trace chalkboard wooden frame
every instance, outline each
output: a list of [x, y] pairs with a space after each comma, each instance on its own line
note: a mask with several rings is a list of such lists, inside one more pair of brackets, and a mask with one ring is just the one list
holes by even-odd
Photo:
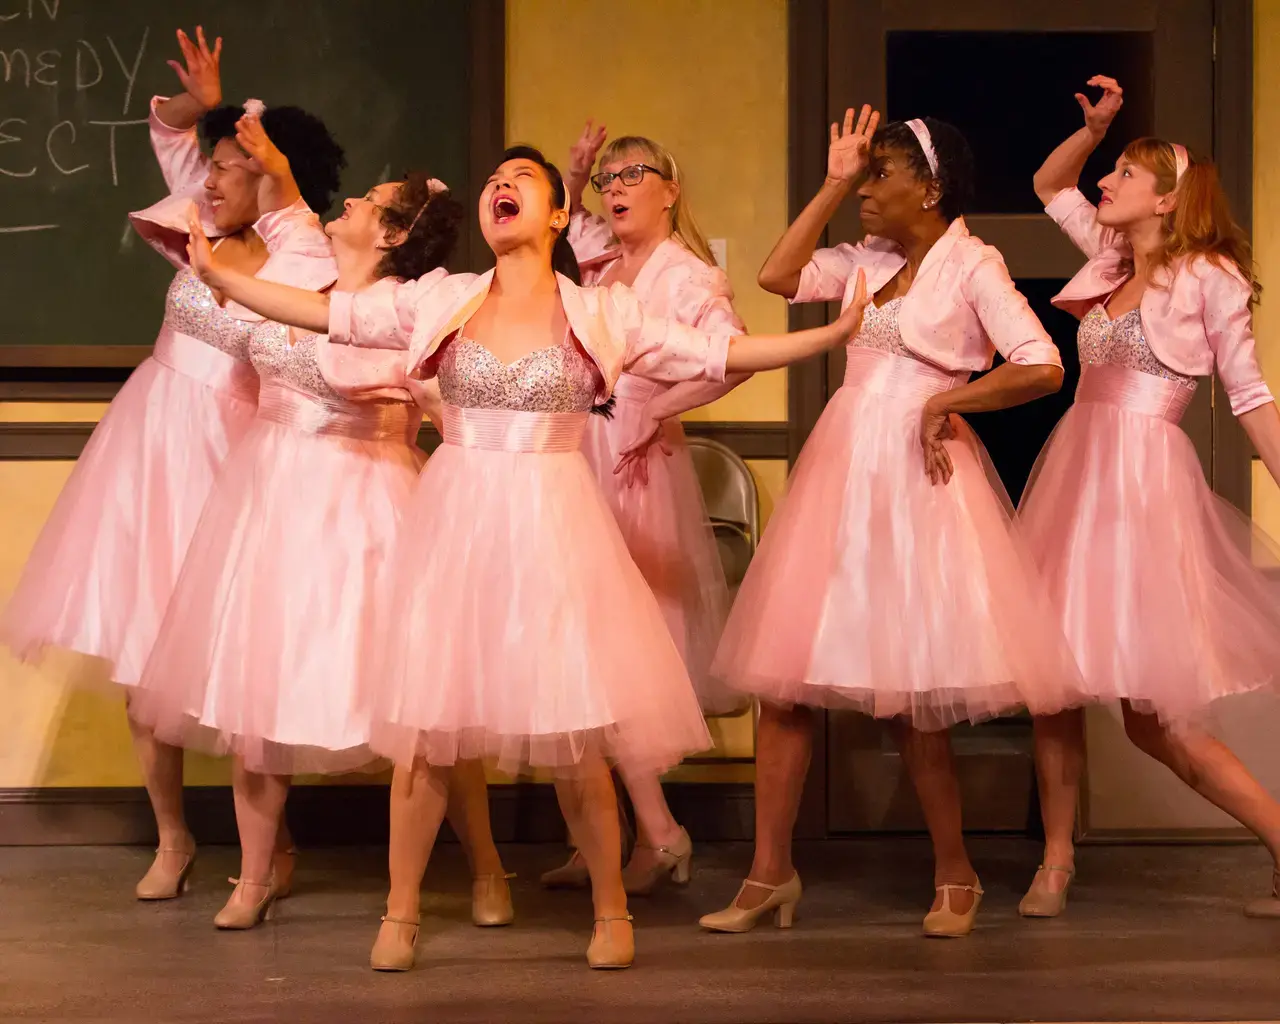
[[[103, 371], [118, 371], [120, 379], [151, 354], [151, 345], [0, 345], [0, 399], [38, 398], [45, 401], [100, 399], [103, 393]], [[468, 69], [469, 125], [468, 178], [465, 200], [468, 211], [474, 208], [481, 187], [505, 145], [505, 0], [468, 0], [469, 65]], [[468, 229], [461, 237], [455, 262], [459, 268], [479, 270], [489, 266], [488, 252], [474, 217], [467, 217]]]

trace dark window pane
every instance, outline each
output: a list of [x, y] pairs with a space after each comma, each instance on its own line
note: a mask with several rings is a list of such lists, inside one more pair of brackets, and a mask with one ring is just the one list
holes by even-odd
[[1010, 496], [1015, 503], [1019, 500], [1037, 456], [1058, 421], [1071, 404], [1079, 375], [1079, 365], [1076, 344], [1078, 321], [1074, 316], [1052, 307], [1050, 299], [1067, 284], [1065, 280], [1039, 279], [1020, 279], [1016, 283], [1061, 352], [1065, 375], [1063, 387], [1058, 393], [1014, 408], [965, 417], [983, 442]]
[[967, 136], [978, 166], [975, 213], [1004, 214], [1040, 212], [1032, 187], [1032, 175], [1055, 146], [1084, 123], [1074, 92], [1082, 92], [1096, 100], [1096, 91], [1084, 88], [1088, 79], [1100, 73], [1116, 77], [1125, 91], [1125, 105], [1105, 140], [1086, 167], [1081, 179], [1091, 200], [1098, 198], [1094, 183], [1108, 172], [1127, 141], [1150, 133], [1153, 122], [1153, 39], [1149, 32], [1086, 33], [978, 32], [894, 32], [887, 33], [887, 116], [895, 120], [931, 116], [953, 124]]

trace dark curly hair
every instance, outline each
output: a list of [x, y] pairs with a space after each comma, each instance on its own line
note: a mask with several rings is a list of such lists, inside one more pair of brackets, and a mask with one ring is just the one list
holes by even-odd
[[392, 202], [379, 210], [381, 222], [388, 232], [407, 232], [399, 244], [385, 251], [376, 271], [378, 277], [394, 277], [403, 280], [415, 280], [446, 263], [458, 239], [464, 211], [448, 190], [431, 193], [428, 183], [432, 180], [426, 172], [414, 171], [405, 174]]
[[[551, 185], [553, 208], [564, 207], [567, 193], [561, 173], [555, 164], [549, 161], [539, 149], [527, 145], [516, 145], [505, 150], [498, 164], [521, 159], [530, 161], [542, 167]], [[557, 237], [552, 250], [552, 268], [575, 283], [581, 285], [581, 274], [576, 257], [567, 237], [567, 227]]]
[[[340, 184], [341, 171], [347, 165], [343, 150], [320, 119], [296, 106], [267, 107], [261, 119], [264, 130], [273, 142], [287, 158], [301, 196], [314, 213], [323, 214], [329, 209]], [[200, 121], [200, 134], [206, 146], [211, 149], [222, 139], [235, 139], [236, 123], [245, 113], [244, 108], [225, 105], [208, 111]]]
[[[969, 145], [961, 132], [949, 123], [926, 116], [923, 120], [930, 134], [938, 164], [937, 180], [940, 188], [939, 211], [948, 223], [965, 214], [974, 197], [975, 161]], [[934, 179], [919, 140], [909, 126], [902, 120], [885, 123], [875, 134], [871, 142], [872, 152], [879, 148], [896, 150], [906, 156], [908, 166], [917, 180], [926, 183]]]

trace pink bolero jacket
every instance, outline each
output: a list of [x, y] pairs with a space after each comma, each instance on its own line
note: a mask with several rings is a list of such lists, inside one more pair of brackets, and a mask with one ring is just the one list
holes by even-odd
[[[962, 218], [957, 218], [928, 252], [901, 306], [899, 322], [903, 343], [922, 358], [948, 371], [980, 371], [990, 367], [997, 349], [1009, 363], [1062, 366], [1059, 352], [1020, 292], [1014, 286], [999, 251], [970, 234]], [[905, 266], [905, 255], [897, 244], [875, 235], [858, 244], [842, 243], [833, 248], [818, 250], [801, 272], [800, 283], [792, 302], [841, 302], [844, 307], [851, 301], [859, 266], [865, 271], [867, 292], [873, 296]]]
[[[668, 238], [657, 247], [645, 262], [631, 287], [647, 310], [657, 315], [707, 330], [724, 329], [733, 333], [745, 333], [745, 327], [732, 305], [733, 291], [726, 274], [718, 267], [709, 266], [673, 238]], [[578, 259], [585, 286], [595, 286], [620, 254], [620, 250], [609, 246], [610, 232], [602, 220], [579, 210], [571, 216], [568, 237]]]
[[[209, 162], [199, 147], [196, 129], [176, 130], [163, 123], [156, 114], [156, 106], [165, 98], [153, 97], [149, 122], [152, 145], [170, 194], [152, 206], [129, 214], [129, 221], [139, 235], [178, 269], [187, 266], [187, 217], [193, 203], [197, 205], [205, 231], [212, 237], [218, 234], [208, 207], [203, 201]], [[256, 276], [261, 279], [319, 291], [333, 284], [338, 274], [330, 243], [318, 218], [300, 198], [289, 207], [263, 214], [253, 226], [268, 247], [269, 257]], [[229, 302], [226, 308], [237, 319], [253, 321], [263, 319], [242, 306]]]
[[[1249, 303], [1252, 290], [1234, 267], [1217, 266], [1205, 256], [1183, 261], [1144, 291], [1139, 308], [1147, 343], [1161, 362], [1177, 372], [1191, 376], [1209, 376], [1216, 365], [1233, 413], [1237, 416], [1274, 401], [1258, 364]], [[1046, 206], [1046, 211], [1090, 260], [1052, 301], [1080, 318], [1133, 276], [1133, 252], [1121, 234], [1097, 223], [1097, 210], [1075, 186], [1059, 192]]]
[[[335, 291], [330, 296], [329, 342], [321, 355], [321, 370], [334, 388], [349, 397], [382, 395], [406, 386], [406, 378], [429, 378], [435, 375], [435, 357], [441, 345], [466, 323], [484, 301], [494, 273], [451, 275], [438, 269], [411, 283], [385, 279], [358, 293]], [[597, 367], [602, 381], [597, 401], [606, 401], [623, 371], [660, 381], [723, 380], [731, 332], [724, 330], [706, 332], [646, 313], [632, 289], [619, 285], [603, 288], [580, 287], [557, 274], [561, 302], [573, 334]], [[368, 359], [354, 360], [337, 349], [343, 345], [390, 350], [380, 367]]]

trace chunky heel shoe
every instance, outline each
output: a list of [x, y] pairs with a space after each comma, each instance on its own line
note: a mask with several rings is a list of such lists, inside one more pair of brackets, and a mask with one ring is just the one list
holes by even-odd
[[[923, 930], [925, 935], [932, 937], [963, 937], [968, 935], [972, 930], [983, 895], [983, 890], [979, 881], [970, 885], [947, 883], [936, 886], [936, 891], [943, 893], [942, 906], [937, 910], [930, 911], [923, 920]], [[951, 896], [952, 892], [969, 892], [973, 894], [973, 904], [966, 913], [957, 913], [951, 909]]]
[[587, 962], [592, 969], [612, 970], [630, 968], [634, 960], [634, 936], [631, 914], [619, 917], [600, 917], [595, 919], [592, 939], [587, 951]]
[[[195, 860], [195, 850], [193, 846], [187, 849], [175, 848], [161, 848], [157, 849], [155, 858], [143, 878], [136, 884], [135, 891], [136, 899], [144, 901], [154, 901], [172, 899], [186, 892], [189, 886], [189, 876]], [[185, 859], [175, 872], [164, 854], [184, 854]]]
[[[669, 846], [649, 847], [638, 843], [632, 852], [632, 859], [622, 872], [625, 893], [631, 895], [649, 895], [661, 881], [668, 878], [677, 885], [687, 885], [691, 876], [691, 866], [693, 847], [687, 831], [681, 827], [677, 840]], [[635, 850], [652, 850], [656, 855], [653, 863], [643, 868], [635, 866]]]
[[[1052, 918], [1062, 914], [1067, 902], [1067, 893], [1074, 876], [1074, 869], [1070, 867], [1041, 864], [1031, 886], [1019, 904], [1018, 911], [1021, 916], [1029, 918]], [[1066, 881], [1060, 893], [1051, 891], [1044, 880], [1052, 871], [1066, 875]]]
[[[370, 955], [370, 965], [373, 970], [387, 972], [403, 972], [411, 969], [415, 962], [415, 949], [420, 929], [419, 918], [407, 919], [387, 915], [380, 918], [384, 925], [391, 924], [391, 928], [381, 927]], [[409, 938], [405, 939], [404, 928], [412, 929]]]
[[[765, 914], [774, 912], [776, 926], [780, 928], [792, 928], [795, 908], [802, 894], [802, 886], [797, 872], [791, 879], [779, 886], [772, 886], [749, 879], [743, 882], [734, 901], [728, 908], [702, 917], [699, 921], [700, 926], [709, 931], [729, 933], [743, 933], [751, 930]], [[737, 901], [748, 886], [765, 890], [771, 894], [758, 906], [753, 908], [738, 907]]]
[[490, 874], [478, 876], [473, 880], [472, 897], [472, 923], [479, 927], [493, 927], [510, 925], [515, 920], [511, 895], [507, 880], [516, 877], [514, 872], [503, 874]]
[[237, 886], [232, 898], [242, 888], [254, 888], [263, 890], [263, 898], [256, 904], [228, 902], [214, 918], [214, 923], [217, 928], [223, 930], [249, 930], [270, 918], [276, 897], [271, 883], [248, 882], [232, 878], [228, 880]]

